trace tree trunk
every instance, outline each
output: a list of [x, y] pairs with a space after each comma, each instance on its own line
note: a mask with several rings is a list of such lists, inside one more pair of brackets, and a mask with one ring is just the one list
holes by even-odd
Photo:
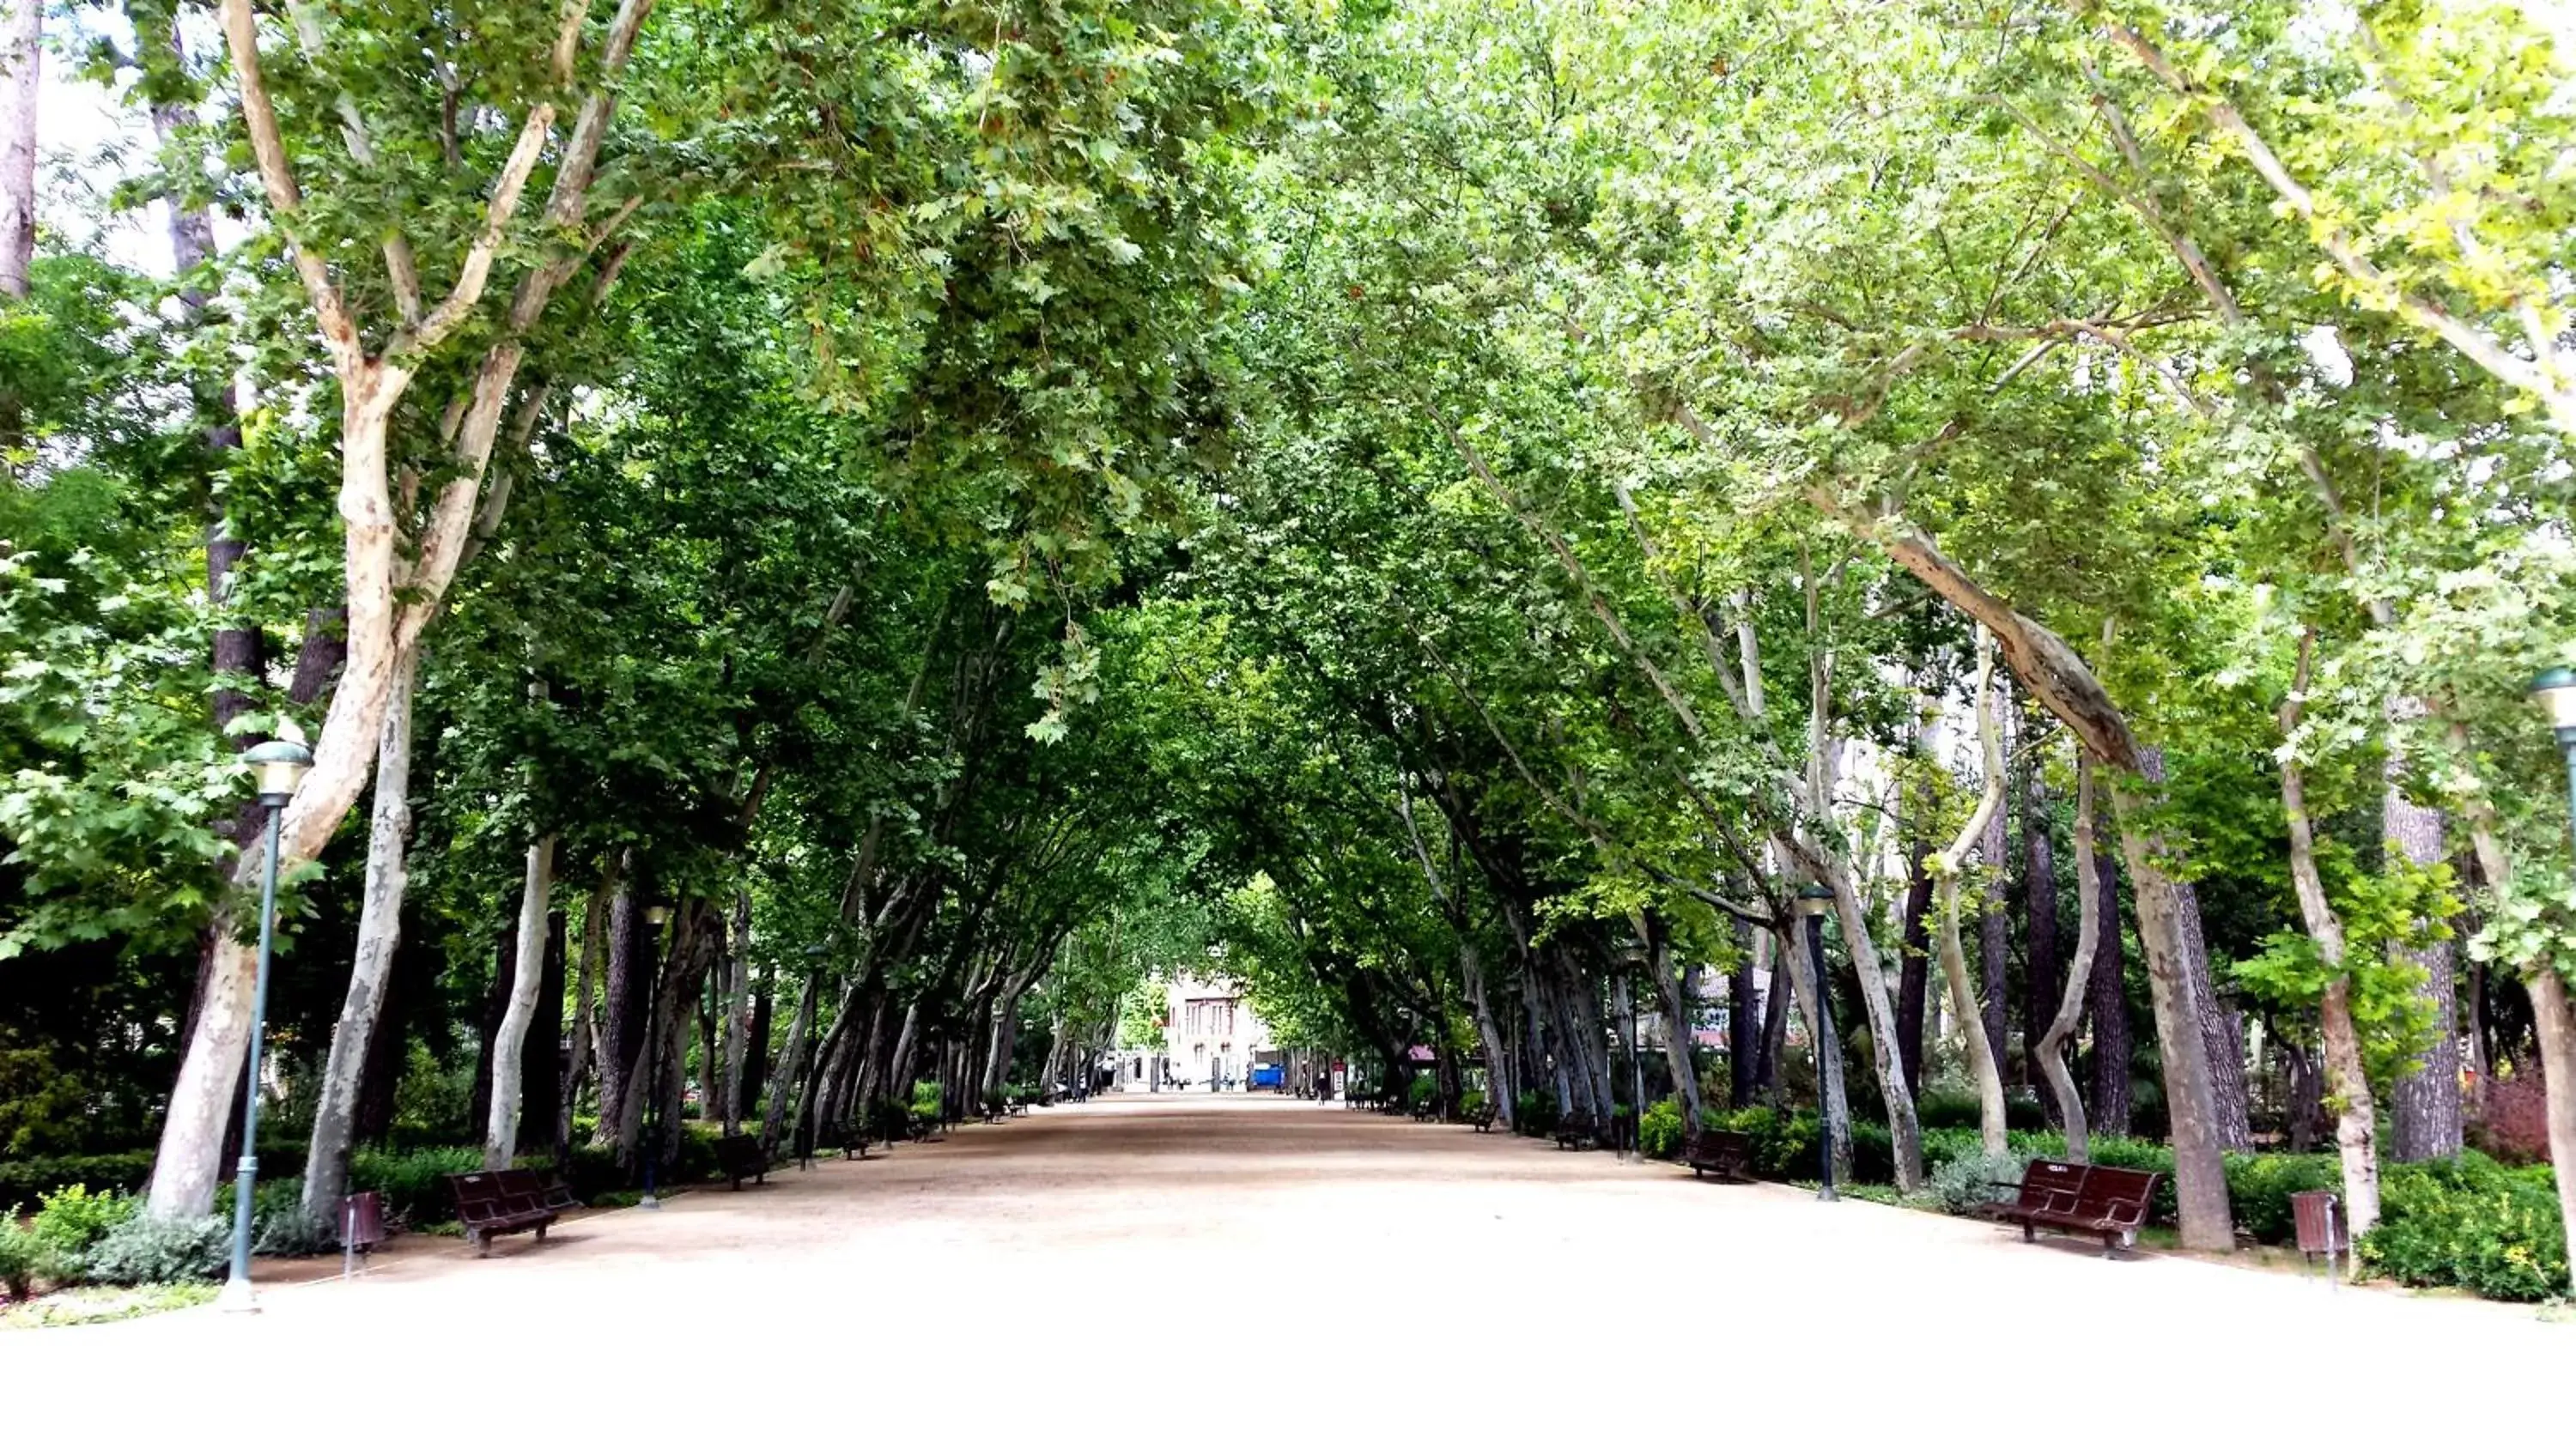
[[1780, 1093], [1780, 1066], [1786, 1043], [1786, 1028], [1789, 1002], [1799, 999], [1796, 989], [1782, 990], [1784, 976], [1794, 982], [1804, 975], [1801, 950], [1793, 936], [1765, 929], [1757, 938], [1757, 951], [1768, 945], [1769, 987], [1764, 1003], [1763, 1029], [1758, 1053], [1756, 1089], [1776, 1104]]
[[[1979, 922], [1979, 956], [1976, 983], [1980, 1016], [1977, 1021], [2000, 1069], [2010, 1060], [2010, 923], [2005, 881], [2011, 839], [2001, 826], [2006, 811], [2000, 808], [1987, 830], [1982, 847], [1993, 874], [1981, 899]], [[2044, 1029], [2047, 997], [2043, 997], [2036, 1013], [2025, 1003], [2023, 1030], [2025, 1054]]]
[[[2044, 1021], [2053, 1026], [2056, 1007], [2068, 994], [2062, 987], [2058, 934], [2058, 890], [2051, 833], [2052, 815], [2044, 773], [2034, 757], [2026, 772], [2021, 827], [2023, 840], [2026, 940], [2024, 1041], [2028, 1076], [2035, 1080], [2048, 1077], [2040, 1038], [2045, 1034]], [[1991, 950], [1985, 989], [1999, 999], [2003, 989], [2000, 971], [1992, 969], [1994, 956]], [[2087, 974], [2088, 960], [2071, 967], [2078, 974]], [[2051, 1090], [2051, 1102], [2062, 1103], [2065, 1094]], [[2073, 993], [2080, 1008], [2083, 994]]]
[[6, 73], [0, 80], [0, 293], [17, 300], [28, 297], [35, 240], [35, 177], [42, 45], [42, 0], [6, 0], [5, 23], [0, 23], [0, 66]]
[[[2050, 1020], [2034, 1052], [2036, 1063], [2055, 1101], [2071, 1162], [2089, 1163], [2089, 1126], [2082, 1100], [2066, 1060], [2066, 1048], [2086, 1006], [2088, 979], [2106, 917], [2106, 882], [2099, 870], [2081, 869], [2078, 884], [2079, 909], [2078, 938], [2070, 969]], [[2073, 843], [2076, 860], [2088, 863], [2096, 858], [2093, 763], [2079, 743], [2077, 750], [2078, 784]], [[2034, 760], [2031, 771], [2036, 779], [2039, 765]], [[2054, 900], [2048, 910], [2053, 924]], [[2042, 853], [2034, 853], [2035, 867]]]
[[[1684, 1109], [1687, 1133], [1698, 1133], [1703, 1106], [1693, 1058], [1694, 966], [1676, 970], [1670, 958], [1669, 937], [1661, 922], [1649, 915], [1646, 924], [1654, 929], [1649, 937], [1649, 965], [1657, 982], [1662, 1010], [1666, 1016], [1665, 1049], [1668, 1067]], [[1641, 1115], [1644, 1105], [1641, 1101], [1636, 1105]]]
[[2351, 1235], [2357, 1239], [2377, 1224], [2380, 1208], [2375, 1105], [2365, 1071], [2359, 1032], [2352, 1010], [2352, 982], [2346, 967], [2346, 929], [2328, 898], [2318, 868], [2312, 828], [2305, 800], [2303, 765], [2298, 753], [2298, 727], [2310, 682], [2313, 630], [2301, 636], [2294, 682], [2278, 716], [2286, 747], [2282, 754], [2280, 791], [2287, 824], [2291, 876], [2304, 924], [2330, 976], [2320, 1005], [2328, 1088], [2334, 1110], [2345, 1197], [2344, 1211]]
[[2125, 979], [2125, 958], [2119, 907], [2120, 866], [2116, 851], [2103, 844], [2086, 857], [2079, 854], [2079, 868], [2090, 872], [2096, 883], [2101, 916], [2088, 976], [2088, 1012], [2091, 1019], [2093, 1128], [2109, 1136], [2126, 1137], [2131, 1133], [2133, 1100], [2131, 1066], [2133, 1047]]
[[567, 1150], [574, 1139], [574, 1123], [581, 1086], [587, 1071], [595, 1065], [594, 989], [606, 943], [608, 907], [614, 888], [614, 864], [609, 872], [591, 892], [585, 908], [581, 955], [574, 976], [575, 1011], [571, 1031], [571, 1052], [560, 1098], [557, 1143], [559, 1152]]
[[1830, 862], [1828, 878], [1861, 994], [1872, 1047], [1873, 1062], [1886, 1106], [1895, 1162], [1896, 1187], [1903, 1192], [1919, 1191], [1924, 1185], [1920, 1132], [1911, 1079], [1906, 1077], [1893, 1049], [1893, 1014], [1885, 980], [1856, 883], [1838, 858]]
[[522, 1074], [519, 1152], [560, 1160], [566, 1139], [557, 1135], [564, 1093], [564, 1002], [567, 983], [566, 938], [567, 920], [564, 911], [549, 912], [544, 931], [543, 974], [520, 1057]]
[[[2397, 1079], [2392, 1088], [2390, 1150], [2395, 1161], [2412, 1162], [2457, 1156], [2464, 1146], [2464, 1115], [2460, 1084], [2459, 1010], [2452, 942], [2443, 939], [2414, 952], [2397, 951], [2394, 958], [2423, 972], [2417, 991], [2433, 1027], [2433, 1037], [2416, 1071]], [[2409, 801], [2400, 787], [2404, 761], [2392, 752], [2383, 800], [2383, 828], [2388, 847], [2417, 868], [2430, 870], [2447, 859], [2443, 812]]]
[[1487, 1065], [1487, 1100], [1506, 1132], [1516, 1127], [1515, 1083], [1510, 1063], [1509, 1046], [1492, 1008], [1480, 954], [1474, 942], [1462, 936], [1457, 950], [1460, 974]]
[[[2206, 1251], [2232, 1251], [2233, 1234], [2223, 1172], [2224, 1112], [2213, 1086], [2208, 1038], [2202, 1034], [2205, 991], [2195, 989], [2207, 966], [2191, 949], [2197, 935], [2197, 903], [2166, 873], [2159, 859], [2164, 843], [2147, 832], [2146, 816], [2155, 799], [2123, 784], [2112, 795], [2131, 878], [2163, 1052], [2183, 1245]], [[1878, 548], [1950, 602], [1993, 631], [2017, 680], [2113, 768], [2146, 774], [2155, 768], [2122, 712], [2078, 653], [2056, 634], [2023, 615], [1973, 579], [1919, 530], [1898, 516], [1851, 519]], [[1848, 519], [1839, 499], [1820, 489], [1817, 501], [1830, 512]], [[2241, 1056], [2234, 1072], [2241, 1087]]]
[[[2576, 1003], [2553, 961], [2539, 960], [2524, 978], [2533, 1011], [2544, 1086], [2547, 1136], [2566, 1241], [2576, 1246]], [[2509, 889], [2514, 870], [2498, 829], [2492, 802], [2482, 794], [2464, 791], [2456, 802], [2467, 826], [2481, 876], [2500, 894]], [[2466, 728], [2455, 721], [2446, 725], [2454, 750], [2467, 754]], [[2576, 1286], [2576, 1270], [2571, 1270], [2571, 1286]]]
[[748, 1046], [742, 1062], [743, 1075], [738, 1094], [742, 1115], [747, 1117], [764, 1108], [763, 1095], [769, 1084], [768, 1062], [773, 1029], [774, 995], [772, 984], [775, 967], [764, 973], [754, 993], [750, 1013]]
[[820, 986], [818, 977], [809, 974], [803, 983], [773, 1079], [774, 1088], [770, 1093], [763, 1120], [761, 1139], [764, 1155], [773, 1155], [777, 1152], [790, 1095], [788, 1089], [801, 1080], [805, 1047], [810, 1035], [817, 1006]]
[[1771, 934], [1766, 928], [1751, 927], [1749, 941], [1741, 941], [1736, 966], [1727, 983], [1728, 1052], [1729, 1058], [1729, 1106], [1736, 1111], [1752, 1106], [1760, 1081], [1762, 1023], [1757, 978], [1767, 963]]
[[[1983, 778], [1979, 800], [1957, 838], [1928, 867], [1936, 882], [1940, 922], [1940, 961], [1979, 1101], [1982, 1150], [1990, 1158], [2008, 1151], [2004, 1101], [1996, 1046], [1985, 1031], [1965, 957], [1959, 894], [1967, 853], [1981, 841], [1990, 841], [1988, 826], [2000, 816], [2006, 784], [2001, 728], [1991, 689], [1992, 649], [1989, 633], [1979, 625], [1977, 639], [1980, 666], [1973, 692], [1980, 741]], [[1989, 859], [1989, 866], [2000, 866], [2000, 859]]]
[[398, 670], [380, 738], [358, 933], [349, 984], [327, 1056], [309, 1147], [302, 1202], [306, 1216], [318, 1222], [338, 1223], [367, 1063], [400, 939], [410, 817], [408, 799], [413, 693], [418, 661], [415, 657]]
[[527, 850], [516, 939], [515, 968], [507, 1005], [491, 1050], [492, 1082], [490, 1109], [485, 1128], [484, 1159], [488, 1170], [509, 1168], [517, 1153], [523, 1086], [523, 1055], [544, 977], [556, 837], [547, 833]]
[[1903, 903], [1900, 942], [1900, 967], [1896, 1015], [1897, 1051], [1908, 1083], [1922, 1082], [1923, 1041], [1931, 957], [1930, 919], [1935, 889], [1929, 866], [1932, 848], [1928, 841], [1916, 838], [1907, 847], [1907, 888]]
[[[622, 867], [609, 905], [598, 1041], [599, 1117], [594, 1133], [594, 1145], [607, 1146], [618, 1143], [643, 1038], [650, 997], [650, 968], [638, 964], [645, 945], [639, 938], [643, 924], [633, 884]], [[618, 858], [621, 867], [631, 853]]]
[[725, 1136], [736, 1135], [749, 1104], [741, 1098], [745, 1080], [746, 1017], [752, 901], [748, 889], [737, 891], [722, 1003], [723, 1103], [722, 1131]]

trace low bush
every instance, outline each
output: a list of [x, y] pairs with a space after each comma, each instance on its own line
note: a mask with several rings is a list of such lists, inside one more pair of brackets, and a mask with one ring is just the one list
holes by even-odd
[[2230, 1155], [2224, 1162], [2233, 1219], [2238, 1232], [2265, 1243], [2295, 1242], [2295, 1219], [2290, 1197], [2298, 1192], [2343, 1190], [2340, 1159], [2330, 1154], [2276, 1154]]
[[1651, 1105], [1640, 1120], [1638, 1142], [1640, 1153], [1646, 1157], [1670, 1160], [1678, 1154], [1685, 1134], [1685, 1119], [1678, 1099], [1668, 1097]]
[[2456, 1286], [2489, 1298], [2525, 1302], [2546, 1300], [2567, 1290], [2569, 1270], [2568, 1245], [2556, 1202], [2554, 1180], [2548, 1167], [2510, 1168], [2472, 1150], [2454, 1160], [2390, 1166], [2382, 1176], [2382, 1221], [2358, 1245], [2363, 1262], [2373, 1272], [2413, 1286]]
[[1536, 1090], [1525, 1090], [1517, 1094], [1515, 1102], [1515, 1127], [1527, 1135], [1543, 1136], [1554, 1131], [1559, 1122], [1559, 1115], [1552, 1095]]
[[1944, 1211], [1958, 1216], [1995, 1202], [2012, 1200], [2028, 1159], [2012, 1152], [1988, 1155], [1980, 1151], [1952, 1157], [1928, 1171], [1928, 1194]]
[[0, 1216], [0, 1295], [10, 1299], [24, 1299], [31, 1296], [37, 1279], [60, 1280], [63, 1271], [54, 1251], [37, 1233], [17, 1223], [12, 1217]]
[[1471, 1090], [1462, 1095], [1459, 1106], [1462, 1117], [1472, 1115], [1480, 1111], [1486, 1106], [1488, 1100], [1486, 1092]]
[[92, 1282], [118, 1286], [209, 1280], [222, 1276], [228, 1259], [229, 1225], [222, 1217], [211, 1215], [199, 1218], [167, 1220], [137, 1214], [111, 1228], [89, 1252], [85, 1273]]
[[53, 1276], [67, 1284], [82, 1277], [88, 1252], [112, 1229], [136, 1214], [140, 1200], [116, 1190], [95, 1191], [76, 1183], [45, 1195], [30, 1228], [35, 1240], [55, 1259]]
[[2491, 1080], [2476, 1116], [2468, 1124], [2469, 1143], [2501, 1163], [2521, 1166], [2549, 1161], [2545, 1090], [2541, 1075], [2535, 1070], [2525, 1069]]

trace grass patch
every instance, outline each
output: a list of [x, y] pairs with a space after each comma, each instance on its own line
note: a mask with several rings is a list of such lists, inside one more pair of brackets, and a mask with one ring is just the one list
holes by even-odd
[[209, 1303], [219, 1295], [219, 1285], [207, 1281], [129, 1287], [87, 1287], [68, 1290], [0, 1310], [0, 1330], [57, 1327], [122, 1320]]

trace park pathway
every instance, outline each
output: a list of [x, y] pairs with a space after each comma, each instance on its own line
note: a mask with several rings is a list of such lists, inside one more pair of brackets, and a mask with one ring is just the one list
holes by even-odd
[[2328, 1289], [2316, 1281], [2157, 1257], [2113, 1263], [2078, 1245], [2032, 1247], [1987, 1226], [1854, 1202], [1822, 1207], [1789, 1187], [1702, 1184], [1677, 1169], [1270, 1098], [1128, 1095], [976, 1128], [878, 1160], [784, 1171], [767, 1188], [687, 1192], [659, 1210], [594, 1213], [476, 1261], [460, 1242], [424, 1241], [358, 1281], [272, 1287], [252, 1320], [195, 1310], [128, 1323], [0, 1335], [0, 1441], [15, 1443], [625, 1443], [945, 1445], [1587, 1445], [1608, 1439], [1936, 1446], [2072, 1440], [2093, 1444], [2377, 1444], [2430, 1433], [2508, 1443], [2566, 1442], [2576, 1325], [2497, 1305]]

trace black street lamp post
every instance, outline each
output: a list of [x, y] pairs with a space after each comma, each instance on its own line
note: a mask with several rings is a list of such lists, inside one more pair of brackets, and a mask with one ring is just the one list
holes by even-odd
[[245, 1103], [242, 1152], [237, 1165], [233, 1238], [229, 1277], [220, 1296], [221, 1307], [232, 1312], [258, 1311], [250, 1276], [252, 1237], [254, 1227], [260, 1073], [266, 1002], [271, 974], [282, 812], [314, 760], [299, 731], [290, 723], [281, 726], [280, 736], [245, 751], [244, 759], [255, 768], [259, 802], [266, 810], [260, 928], [244, 1086]]

